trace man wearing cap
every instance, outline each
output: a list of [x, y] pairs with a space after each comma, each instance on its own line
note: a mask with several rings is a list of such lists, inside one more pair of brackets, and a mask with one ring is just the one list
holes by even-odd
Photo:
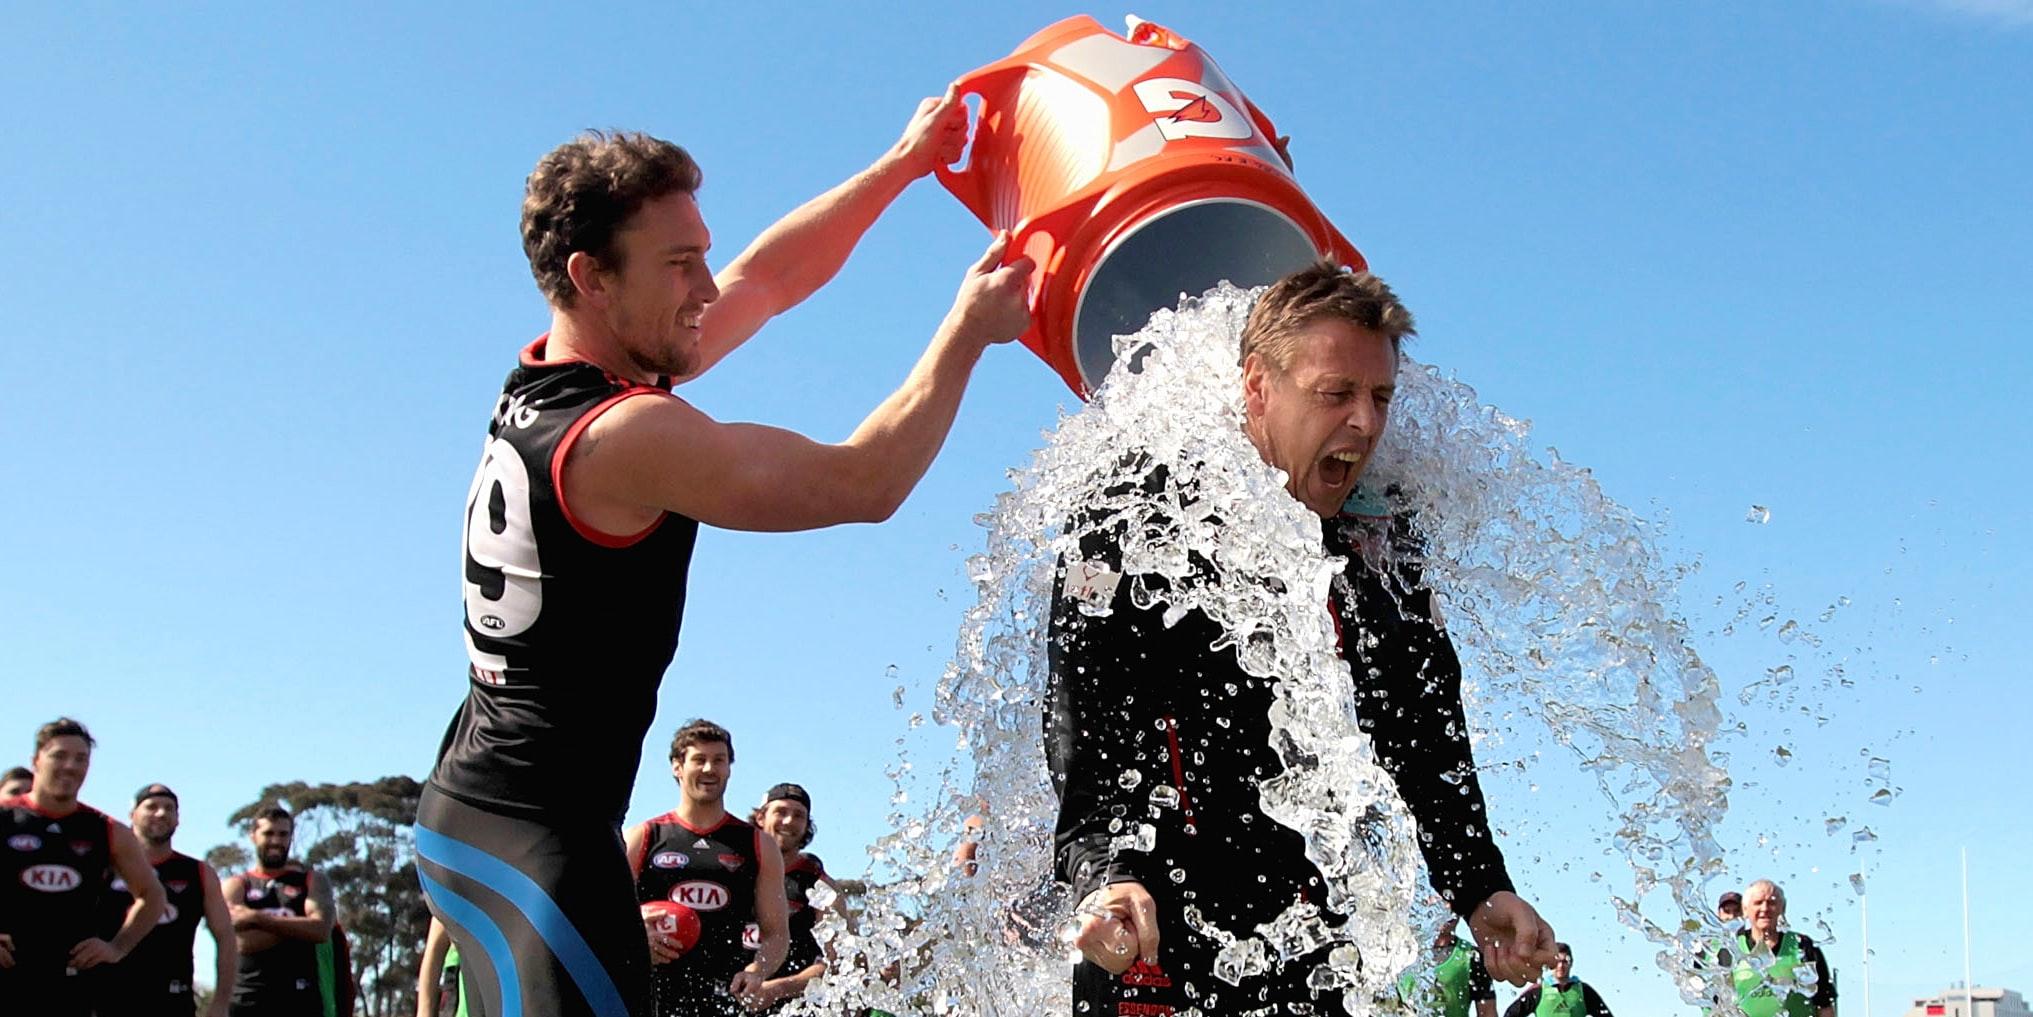
[[[1719, 921], [1727, 927], [1742, 921], [1742, 894], [1732, 889], [1721, 895], [1716, 906], [1716, 915]], [[1715, 952], [1717, 962], [1725, 968], [1734, 965], [1736, 953], [1731, 944], [1729, 937], [1725, 937]]]
[[1505, 1017], [1614, 1017], [1594, 989], [1572, 974], [1573, 956], [1569, 944], [1557, 943], [1554, 964], [1541, 983], [1532, 986], [1519, 995], [1505, 1013]]
[[[788, 947], [784, 869], [781, 850], [764, 832], [727, 812], [723, 800], [735, 753], [730, 732], [709, 720], [695, 719], [678, 729], [670, 750], [672, 772], [682, 794], [675, 809], [629, 829], [625, 837], [627, 857], [634, 876], [652, 962], [653, 1017], [730, 1016], [761, 1005], [761, 986], [782, 966]], [[691, 911], [698, 917], [699, 938], [687, 948], [659, 926], [660, 911], [674, 906]]]
[[[174, 850], [171, 841], [180, 824], [179, 801], [174, 791], [162, 783], [152, 783], [137, 791], [130, 822], [166, 895], [166, 908], [154, 927], [123, 961], [106, 969], [99, 988], [99, 1012], [142, 1017], [191, 1017], [195, 1013], [193, 947], [197, 927], [202, 919], [215, 943], [216, 963], [214, 989], [205, 1017], [227, 1017], [238, 961], [237, 941], [219, 877], [207, 863]], [[132, 894], [125, 880], [115, 876], [110, 885], [109, 908], [116, 920], [128, 907]]]
[[[138, 839], [127, 827], [78, 800], [95, 742], [85, 727], [71, 718], [60, 718], [39, 728], [35, 741], [33, 786], [28, 793], [0, 801], [0, 1013], [26, 1012], [61, 1017], [92, 1012], [88, 980], [96, 968], [120, 961], [153, 929], [164, 908], [164, 894]], [[118, 929], [108, 940], [98, 935], [109, 870], [127, 881], [133, 896]]]
[[816, 836], [816, 826], [811, 817], [811, 799], [801, 784], [779, 782], [768, 790], [761, 805], [751, 814], [750, 821], [775, 841], [783, 862], [789, 945], [784, 962], [757, 993], [762, 1006], [777, 1008], [803, 993], [810, 983], [823, 975], [828, 962], [814, 932], [819, 910], [810, 903], [810, 891], [821, 882], [838, 891], [818, 856], [805, 850]]

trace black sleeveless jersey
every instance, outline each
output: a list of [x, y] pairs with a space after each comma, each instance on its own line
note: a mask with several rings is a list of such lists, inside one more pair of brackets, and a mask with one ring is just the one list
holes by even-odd
[[62, 818], [39, 812], [24, 794], [0, 802], [0, 931], [12, 936], [15, 972], [63, 975], [70, 952], [79, 941], [97, 936], [111, 864], [111, 818], [82, 803]]
[[[317, 943], [280, 936], [274, 946], [258, 952], [241, 952], [233, 998], [234, 1007], [284, 1006], [308, 994], [319, 994]], [[255, 910], [301, 917], [307, 914], [312, 872], [293, 864], [276, 873], [252, 870], [239, 875], [245, 886], [244, 905]]]
[[784, 965], [771, 977], [779, 977], [796, 973], [821, 959], [822, 953], [817, 942], [814, 930], [819, 911], [811, 905], [808, 898], [810, 891], [825, 875], [822, 862], [817, 855], [804, 854], [785, 868], [785, 886], [788, 915], [789, 944]]
[[676, 648], [697, 521], [668, 513], [641, 533], [614, 536], [594, 530], [575, 517], [562, 496], [562, 472], [573, 444], [598, 415], [629, 397], [671, 398], [665, 389], [628, 382], [584, 361], [543, 362], [544, 339], [525, 348], [498, 401], [465, 511], [463, 584], [470, 684], [467, 699], [449, 728], [432, 779], [441, 790], [472, 805], [510, 813], [590, 815], [618, 822], [628, 802], [644, 736], [656, 710], [656, 693]]
[[[195, 932], [204, 917], [204, 894], [199, 860], [174, 851], [164, 860], [153, 867], [166, 895], [166, 907], [157, 924], [121, 962], [108, 968], [102, 977], [116, 998], [140, 1001], [190, 996], [192, 989]], [[134, 899], [125, 881], [116, 875], [110, 880], [101, 937], [109, 939], [118, 932]]]
[[637, 883], [638, 901], [669, 900], [692, 907], [702, 922], [699, 942], [674, 963], [655, 966], [660, 986], [671, 977], [705, 977], [723, 983], [752, 959], [751, 952], [759, 946], [755, 914], [755, 891], [759, 868], [759, 851], [778, 849], [757, 827], [729, 815], [711, 829], [697, 830], [688, 827], [673, 812], [648, 820]]

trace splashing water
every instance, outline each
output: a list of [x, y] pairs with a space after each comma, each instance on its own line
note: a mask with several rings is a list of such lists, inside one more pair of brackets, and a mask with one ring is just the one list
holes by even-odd
[[[818, 929], [839, 960], [799, 1006], [816, 1013], [850, 1005], [933, 1014], [1025, 1014], [1066, 1010], [1071, 957], [1062, 928], [1072, 907], [1052, 878], [1051, 833], [1058, 808], [1043, 762], [1041, 720], [1047, 682], [1045, 643], [1055, 561], [1078, 550], [1081, 526], [1152, 522], [1148, 501], [1127, 493], [1154, 467], [1195, 488], [1199, 502], [1123, 539], [1123, 574], [1171, 579], [1168, 587], [1133, 586], [1139, 605], [1163, 602], [1168, 623], [1200, 610], [1220, 625], [1245, 672], [1277, 679], [1272, 742], [1287, 770], [1261, 788], [1265, 812], [1302, 833], [1341, 922], [1299, 905], [1259, 929], [1214, 929], [1223, 950], [1214, 983], [1196, 987], [1209, 1013], [1230, 983], [1328, 943], [1334, 947], [1310, 984], [1347, 989], [1348, 1010], [1367, 1014], [1394, 998], [1399, 973], [1423, 957], [1427, 934], [1442, 912], [1429, 893], [1412, 820], [1356, 723], [1351, 680], [1324, 603], [1341, 563], [1323, 552], [1320, 520], [1291, 498], [1243, 433], [1234, 344], [1254, 295], [1223, 286], [1118, 341], [1118, 353], [1142, 356], [1138, 372], [1114, 371], [1090, 403], [1062, 422], [981, 522], [988, 544], [966, 566], [977, 595], [937, 692], [933, 720], [954, 730], [972, 773], [943, 773], [937, 793], [915, 795], [871, 852], [885, 882], [865, 895], [856, 932], [828, 915]], [[1704, 884], [1722, 865], [1711, 827], [1725, 814], [1729, 781], [1707, 751], [1721, 722], [1715, 676], [1688, 643], [1687, 625], [1670, 611], [1681, 574], [1661, 561], [1654, 528], [1605, 496], [1586, 471], [1528, 448], [1529, 426], [1479, 402], [1469, 388], [1410, 358], [1403, 359], [1390, 429], [1363, 486], [1392, 492], [1394, 512], [1414, 519], [1427, 548], [1426, 570], [1462, 658], [1471, 719], [1515, 708], [1575, 755], [1618, 814], [1612, 841], [1634, 874], [1628, 893], [1613, 900], [1619, 919], [1659, 946], [1658, 962], [1690, 1004], [1729, 996], [1727, 971], [1698, 963], [1723, 932], [1708, 915]], [[1117, 832], [1120, 850], [1137, 850], [1147, 839], [1132, 815]], [[1190, 555], [1216, 564], [1216, 578], [1191, 581]], [[1528, 809], [1530, 798], [1491, 798], [1491, 813]], [[1159, 784], [1149, 791], [1154, 811], [1175, 791]], [[958, 865], [952, 848], [971, 842], [975, 861]]]

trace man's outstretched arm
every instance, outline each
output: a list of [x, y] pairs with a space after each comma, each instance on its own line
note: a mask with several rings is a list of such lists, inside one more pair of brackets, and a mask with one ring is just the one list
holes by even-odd
[[700, 355], [694, 370], [679, 381], [699, 376], [748, 339], [771, 318], [801, 303], [836, 275], [867, 230], [911, 182], [957, 160], [967, 141], [967, 110], [950, 88], [944, 97], [924, 99], [899, 140], [870, 166], [801, 206], [767, 229], [715, 277], [721, 296], [707, 308], [702, 323]]
[[588, 509], [629, 511], [648, 509], [673, 512], [722, 529], [790, 531], [885, 519], [899, 507], [930, 465], [950, 429], [971, 372], [987, 346], [1014, 338], [1028, 326], [1027, 293], [1031, 262], [1026, 258], [1000, 265], [1007, 238], [1000, 235], [968, 273], [953, 307], [911, 374], [843, 443], [827, 444], [762, 424], [720, 424], [678, 398], [629, 398], [598, 418], [571, 452], [564, 468], [565, 496], [584, 516]]

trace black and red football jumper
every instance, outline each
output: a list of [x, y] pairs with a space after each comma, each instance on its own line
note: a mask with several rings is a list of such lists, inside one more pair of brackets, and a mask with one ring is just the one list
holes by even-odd
[[[322, 1015], [323, 1002], [316, 942], [279, 936], [277, 942], [265, 951], [240, 953], [231, 1013], [250, 1017]], [[239, 875], [245, 889], [244, 903], [249, 909], [304, 918], [311, 895], [314, 873], [292, 863], [276, 873], [255, 868]]]
[[[147, 1017], [172, 1014], [187, 1017], [195, 1013], [193, 949], [196, 931], [206, 916], [202, 862], [174, 850], [153, 868], [165, 892], [166, 906], [156, 925], [121, 962], [96, 973], [100, 1012]], [[115, 874], [108, 885], [101, 936], [110, 940], [121, 927], [134, 899], [125, 881]]]
[[0, 1013], [83, 1014], [91, 1012], [90, 983], [69, 967], [69, 953], [80, 941], [98, 936], [111, 865], [111, 818], [83, 803], [61, 818], [37, 810], [25, 795], [0, 801], [0, 932], [12, 937], [14, 966], [0, 969]]
[[692, 828], [672, 812], [647, 821], [636, 882], [637, 903], [664, 899], [686, 905], [699, 914], [702, 932], [696, 945], [675, 961], [653, 967], [655, 1017], [732, 1014], [742, 1010], [728, 992], [728, 983], [739, 970], [751, 962], [760, 944], [755, 908], [761, 851], [777, 851], [776, 843], [756, 827], [729, 814], [711, 828]]
[[634, 1017], [648, 1007], [650, 964], [620, 830], [660, 684], [677, 646], [698, 522], [668, 512], [638, 533], [604, 533], [577, 516], [565, 498], [565, 473], [574, 448], [599, 415], [631, 399], [672, 399], [667, 387], [638, 384], [583, 361], [547, 361], [542, 338], [526, 347], [496, 401], [464, 511], [462, 583], [469, 686], [420, 801], [417, 828], [420, 875], [433, 911], [448, 927], [467, 967], [468, 983], [490, 1013], [511, 1012], [500, 996], [519, 995], [524, 1011], [580, 1017]]

